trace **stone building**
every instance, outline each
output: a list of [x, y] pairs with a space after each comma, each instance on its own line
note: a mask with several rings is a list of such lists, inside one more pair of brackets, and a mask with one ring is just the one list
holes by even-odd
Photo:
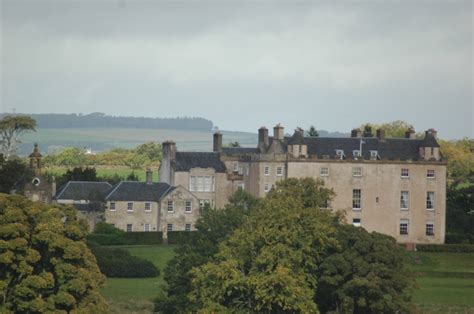
[[34, 176], [33, 180], [25, 185], [23, 193], [27, 198], [33, 201], [40, 201], [48, 204], [52, 202], [52, 198], [56, 193], [56, 183], [53, 176], [51, 184], [46, 179], [42, 174], [42, 156], [40, 152], [37, 144], [35, 144], [33, 151], [29, 156], [30, 166], [31, 170], [34, 172]]
[[95, 226], [98, 222], [104, 221], [105, 217], [104, 212], [104, 198], [113, 186], [106, 182], [72, 181], [69, 181], [59, 189], [52, 202], [63, 205], [71, 205], [77, 209], [77, 214], [79, 218], [86, 219], [89, 225], [89, 229], [90, 231], [94, 230]]
[[105, 198], [106, 204], [105, 218], [106, 222], [112, 224], [116, 227], [128, 232], [141, 231], [162, 231], [166, 240], [168, 231], [191, 231], [195, 230], [195, 223], [199, 217], [200, 210], [199, 205], [199, 199], [182, 186], [172, 186], [166, 183], [154, 183], [152, 179], [152, 172], [147, 170], [146, 182], [128, 181], [121, 182], [111, 190]]
[[336, 194], [329, 207], [335, 210], [345, 210], [348, 223], [392, 236], [400, 243], [443, 243], [445, 235], [446, 164], [440, 155], [436, 131], [432, 129], [426, 131], [423, 139], [416, 139], [414, 129], [407, 130], [405, 138], [386, 138], [383, 130], [377, 130], [376, 136], [363, 138], [359, 129], [352, 130], [350, 138], [305, 137], [303, 129], [297, 129], [292, 136], [285, 136], [283, 126], [276, 125], [271, 138], [265, 126], [258, 130], [258, 144], [256, 148], [222, 147], [222, 135], [218, 132], [214, 134], [213, 152], [178, 152], [174, 141], [163, 142], [163, 159], [160, 169], [160, 181], [172, 185], [186, 186], [202, 203], [207, 202], [217, 208], [222, 208], [228, 201], [229, 196], [240, 187], [261, 198], [269, 192], [279, 179], [310, 177], [323, 180], [326, 186], [333, 189]]

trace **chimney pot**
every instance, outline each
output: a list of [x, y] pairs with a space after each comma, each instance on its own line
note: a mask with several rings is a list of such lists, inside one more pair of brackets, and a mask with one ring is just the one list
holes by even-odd
[[152, 184], [153, 182], [153, 172], [148, 168], [146, 171], [146, 183], [148, 184]]
[[351, 137], [353, 138], [357, 138], [361, 137], [361, 130], [358, 128], [354, 128], [356, 129], [351, 130]]

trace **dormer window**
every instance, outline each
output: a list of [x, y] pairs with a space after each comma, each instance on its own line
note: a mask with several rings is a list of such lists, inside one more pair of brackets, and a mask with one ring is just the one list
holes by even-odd
[[353, 150], [353, 156], [354, 158], [358, 158], [361, 157], [361, 153], [360, 150]]
[[379, 155], [377, 150], [371, 150], [370, 153], [371, 160], [375, 160], [379, 159]]
[[344, 159], [345, 155], [344, 156], [344, 151], [341, 149], [336, 149], [336, 154], [341, 160]]
[[233, 166], [233, 172], [238, 172], [239, 170], [239, 166], [238, 162], [235, 162]]

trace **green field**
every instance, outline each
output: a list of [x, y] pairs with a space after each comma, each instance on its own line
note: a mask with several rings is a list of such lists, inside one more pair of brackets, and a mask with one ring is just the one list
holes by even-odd
[[167, 262], [174, 256], [174, 246], [170, 245], [156, 245], [154, 246], [119, 246], [128, 250], [131, 254], [151, 261], [159, 268], [161, 275], [155, 278], [134, 278], [130, 279], [120, 278], [108, 278], [105, 286], [101, 291], [103, 295], [107, 300], [113, 313], [129, 313], [138, 312], [143, 313], [152, 311], [153, 307], [152, 301], [161, 289], [164, 283], [163, 276], [163, 271]]
[[[414, 293], [414, 300], [418, 308], [418, 312], [425, 313], [474, 313], [474, 253], [444, 253], [408, 252], [407, 256], [409, 267], [417, 276], [416, 281], [419, 288]], [[161, 274], [158, 278], [128, 279], [109, 278], [102, 292], [110, 304], [113, 313], [150, 313], [153, 308], [153, 300], [165, 284], [163, 278], [163, 271], [166, 264], [172, 257], [174, 253], [174, 246], [156, 245], [154, 246], [120, 246], [128, 251], [133, 255], [152, 261], [161, 270]]]
[[[213, 138], [211, 130], [207, 131], [189, 130], [157, 129], [112, 128], [81, 128], [59, 129], [40, 129], [35, 132], [25, 134], [20, 147], [19, 154], [24, 156], [29, 154], [33, 147], [33, 143], [38, 143], [42, 152], [52, 153], [65, 147], [83, 147], [90, 148], [94, 151], [103, 151], [118, 147], [125, 148], [132, 148], [149, 141], [162, 142], [168, 140], [172, 140], [176, 142], [179, 150], [184, 151], [188, 150], [193, 151], [211, 151]], [[252, 133], [242, 132], [222, 131], [224, 144], [237, 141], [243, 146], [248, 146], [255, 147], [257, 143], [257, 135]]]

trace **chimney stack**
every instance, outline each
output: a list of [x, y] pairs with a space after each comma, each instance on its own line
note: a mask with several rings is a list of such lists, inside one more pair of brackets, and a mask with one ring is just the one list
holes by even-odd
[[408, 129], [405, 133], [405, 138], [410, 139], [414, 139], [416, 138], [416, 134], [414, 129], [412, 127]]
[[153, 173], [148, 167], [146, 170], [146, 184], [152, 184], [153, 182]]
[[213, 136], [213, 151], [216, 152], [222, 152], [222, 133], [221, 135], [220, 131], [216, 131]]
[[258, 146], [264, 148], [268, 147], [269, 143], [268, 134], [268, 130], [266, 127], [262, 126], [258, 131]]
[[434, 136], [435, 139], [437, 139], [437, 131], [435, 129], [431, 128], [429, 129], [425, 132], [425, 138], [426, 136], [426, 135], [430, 134]]
[[376, 131], [376, 135], [379, 140], [383, 140], [385, 137], [385, 130], [380, 128], [381, 129], [377, 129]]
[[162, 143], [163, 159], [175, 160], [176, 156], [176, 143], [170, 140], [169, 140]]
[[274, 140], [278, 140], [283, 141], [284, 137], [284, 130], [283, 126], [280, 125], [282, 124], [277, 124], [274, 128], [274, 137], [273, 135]]
[[361, 136], [361, 130], [358, 128], [354, 128], [356, 129], [352, 129], [351, 134], [351, 138], [360, 138]]

